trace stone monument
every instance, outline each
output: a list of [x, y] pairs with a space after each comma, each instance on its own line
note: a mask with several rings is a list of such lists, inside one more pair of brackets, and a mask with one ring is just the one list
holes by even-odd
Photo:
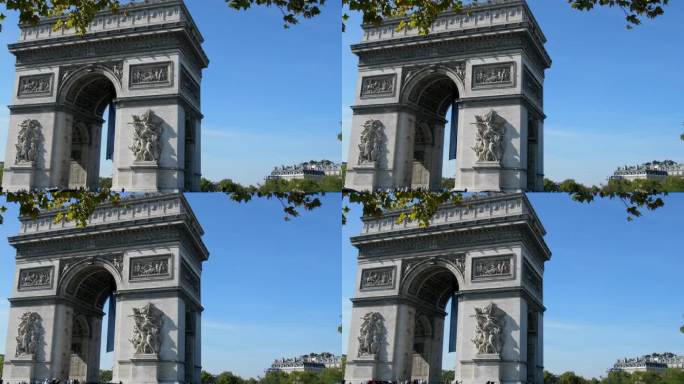
[[[11, 191], [50, 188], [87, 188], [92, 190], [98, 188], [102, 136], [107, 136], [106, 158], [113, 160], [112, 190], [125, 190], [133, 192], [161, 192], [198, 191], [201, 175], [201, 120], [200, 87], [203, 69], [208, 66], [208, 59], [202, 48], [203, 38], [182, 0], [147, 0], [132, 3], [119, 13], [103, 12], [97, 14], [84, 36], [77, 35], [73, 29], [52, 30], [53, 19], [43, 19], [36, 25], [21, 25], [19, 41], [9, 45], [9, 51], [16, 56], [16, 77], [10, 114], [2, 188]], [[106, 117], [109, 127], [102, 127]], [[103, 115], [109, 106], [109, 116]]]
[[[455, 380], [462, 384], [504, 384], [543, 383], [543, 266], [551, 257], [544, 240], [545, 231], [525, 195], [518, 193], [468, 198], [462, 205], [441, 206], [428, 228], [419, 228], [417, 223], [396, 222], [399, 212], [391, 213], [379, 218], [364, 217], [362, 234], [351, 239], [352, 244], [358, 248], [357, 287], [352, 310], [345, 381], [351, 384], [364, 384], [370, 381], [403, 382], [418, 380], [432, 384], [441, 383], [443, 340], [445, 328], [449, 329], [450, 345], [456, 353]], [[444, 325], [447, 309], [452, 317], [451, 324]], [[453, 306], [447, 308], [450, 299]]]
[[125, 199], [117, 207], [107, 204], [97, 207], [86, 228], [76, 228], [73, 223], [54, 222], [56, 212], [45, 213], [34, 219], [22, 217], [19, 234], [10, 238], [10, 243], [16, 250], [16, 275], [12, 292], [3, 380], [8, 384], [41, 382], [46, 379], [75, 380], [82, 382], [99, 382], [101, 333], [104, 305], [109, 298], [110, 328], [106, 338], [114, 353], [113, 382], [134, 383], [200, 383], [201, 359], [201, 304], [200, 287], [202, 264], [208, 257], [208, 252], [202, 241], [203, 231], [184, 197], [180, 193]]
[[[455, 178], [456, 190], [505, 192], [538, 191], [543, 190], [543, 127], [545, 116], [543, 110], [543, 94], [544, 72], [552, 63], [544, 47], [546, 39], [524, 0], [490, 0], [481, 2], [462, 13], [444, 13], [436, 19], [428, 36], [420, 36], [416, 29], [397, 31], [398, 19], [389, 20], [380, 25], [364, 25], [363, 41], [350, 47], [359, 58], [356, 102], [354, 106], [345, 187], [356, 190], [415, 188], [440, 189], [442, 176]], [[446, 118], [451, 119], [449, 158], [456, 160], [456, 175], [442, 175]], [[376, 140], [368, 132], [370, 127], [383, 134], [382, 140]], [[451, 107], [452, 116], [445, 116]]]

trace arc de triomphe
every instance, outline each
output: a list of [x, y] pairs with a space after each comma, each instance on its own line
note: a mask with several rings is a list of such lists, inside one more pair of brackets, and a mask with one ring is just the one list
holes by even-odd
[[[11, 191], [47, 188], [70, 189], [82, 187], [94, 189], [98, 187], [101, 151], [106, 150], [106, 158], [113, 160], [113, 190], [123, 189], [133, 192], [199, 191], [201, 172], [200, 89], [202, 70], [208, 66], [208, 59], [202, 48], [203, 38], [182, 0], [156, 0], [133, 3], [117, 14], [103, 12], [97, 15], [84, 36], [76, 35], [73, 29], [52, 30], [54, 19], [43, 19], [36, 25], [22, 25], [18, 42], [9, 45], [9, 51], [16, 56], [16, 77], [10, 114], [3, 181], [3, 189]], [[107, 138], [106, 148], [100, 148], [103, 135]], [[109, 127], [102, 127], [105, 117]], [[109, 106], [109, 116], [103, 115]]]
[[[443, 340], [445, 328], [449, 330], [449, 349], [455, 353], [455, 381], [462, 384], [543, 384], [543, 266], [551, 254], [544, 240], [545, 231], [525, 194], [501, 194], [493, 196], [471, 198], [460, 205], [443, 206], [436, 214], [430, 227], [420, 229], [417, 223], [396, 223], [398, 213], [388, 214], [381, 218], [364, 217], [362, 233], [350, 240], [358, 250], [356, 293], [353, 299], [345, 381], [351, 384], [364, 384], [372, 380], [388, 382], [406, 382], [417, 380], [432, 384], [441, 383]], [[446, 312], [450, 313], [451, 323], [445, 325]], [[453, 304], [446, 308], [450, 298]]]
[[[448, 159], [456, 159], [456, 175], [443, 175], [455, 178], [455, 189], [473, 192], [491, 191], [500, 192], [539, 191], [543, 189], [544, 164], [543, 159], [544, 127], [543, 96], [544, 72], [552, 63], [544, 47], [546, 39], [524, 0], [488, 0], [462, 13], [445, 13], [436, 19], [428, 36], [419, 35], [417, 29], [396, 31], [399, 20], [386, 21], [381, 26], [363, 25], [363, 40], [350, 48], [358, 57], [357, 93], [353, 113], [345, 187], [355, 190], [403, 188], [441, 188], [445, 134], [449, 137]], [[451, 130], [445, 131], [447, 118], [452, 122]], [[451, 116], [445, 116], [451, 107]]]
[[117, 206], [103, 205], [96, 209], [86, 228], [76, 228], [73, 223], [54, 222], [56, 212], [43, 213], [37, 219], [21, 218], [20, 233], [8, 239], [16, 251], [16, 274], [10, 299], [9, 323], [3, 379], [6, 384], [32, 383], [55, 379], [85, 382], [99, 382], [101, 333], [105, 302], [109, 299], [107, 349], [113, 351], [113, 382], [134, 383], [199, 383], [201, 367], [201, 304], [200, 287], [202, 264], [209, 256], [202, 239], [203, 231], [186, 200], [180, 193], [127, 199]]

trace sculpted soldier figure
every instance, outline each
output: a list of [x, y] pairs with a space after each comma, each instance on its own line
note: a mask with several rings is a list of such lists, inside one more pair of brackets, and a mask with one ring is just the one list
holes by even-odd
[[141, 308], [133, 308], [134, 327], [133, 332], [133, 336], [130, 340], [134, 346], [137, 354], [159, 354], [161, 342], [160, 333], [162, 322], [161, 315], [153, 304], [149, 303]]
[[358, 356], [370, 355], [374, 355], [378, 354], [384, 340], [384, 327], [383, 323], [384, 319], [380, 313], [376, 312], [370, 312], [363, 316], [360, 330]]
[[476, 122], [472, 124], [477, 126], [475, 146], [471, 148], [475, 151], [479, 161], [500, 162], [503, 157], [503, 141], [505, 133], [505, 124], [496, 112], [492, 110], [484, 116], [476, 116]]
[[491, 303], [483, 308], [475, 308], [476, 327], [475, 332], [475, 338], [471, 341], [476, 345], [479, 354], [499, 354], [503, 346], [502, 334], [503, 328], [503, 322], [499, 317], [498, 310], [495, 304]]
[[136, 161], [158, 161], [161, 153], [161, 125], [152, 111], [150, 110], [139, 116], [133, 114], [133, 123], [129, 123], [134, 126], [133, 144], [130, 148], [134, 154]]
[[367, 120], [364, 124], [360, 139], [359, 150], [359, 157], [358, 162], [359, 164], [378, 161], [382, 151], [382, 132], [383, 126], [381, 122], [377, 120]]
[[16, 147], [16, 155], [15, 160], [16, 164], [36, 161], [38, 150], [39, 130], [40, 124], [37, 120], [25, 119], [20, 125]]

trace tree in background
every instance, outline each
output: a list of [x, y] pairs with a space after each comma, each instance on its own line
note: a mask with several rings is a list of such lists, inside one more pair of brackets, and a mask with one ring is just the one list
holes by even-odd
[[102, 383], [107, 383], [111, 382], [113, 375], [113, 374], [112, 370], [100, 370], [99, 373], [99, 381]]
[[455, 379], [455, 371], [453, 370], [442, 370], [441, 378], [441, 382], [444, 383], [452, 383]]

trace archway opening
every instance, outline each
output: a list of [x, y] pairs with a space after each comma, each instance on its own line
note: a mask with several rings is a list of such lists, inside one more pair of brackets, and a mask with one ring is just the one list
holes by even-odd
[[70, 281], [66, 288], [66, 293], [72, 303], [71, 324], [70, 361], [68, 379], [84, 383], [101, 382], [101, 369], [111, 372], [113, 364], [112, 358], [114, 346], [114, 322], [116, 310], [116, 301], [114, 297], [116, 290], [116, 281], [110, 272], [102, 266], [90, 265], [79, 271]]
[[116, 88], [110, 79], [100, 72], [95, 70], [77, 75], [77, 79], [73, 80], [65, 95], [65, 103], [71, 107], [72, 115], [70, 131], [70, 148], [69, 167], [67, 177], [69, 189], [86, 188], [93, 190], [98, 189], [103, 186], [111, 186], [111, 180], [113, 172], [115, 121], [116, 112], [115, 110]]
[[[460, 288], [454, 272], [443, 266], [435, 265], [419, 273], [411, 282], [406, 293], [419, 303], [416, 307], [413, 329], [413, 338], [409, 377], [412, 382], [427, 383], [439, 383], [448, 382], [444, 375], [444, 370], [454, 370], [456, 359], [450, 351], [455, 351], [456, 331], [456, 318], [457, 302], [455, 295]], [[449, 354], [449, 361], [443, 358]]]
[[434, 72], [423, 77], [412, 86], [408, 94], [408, 102], [416, 107], [414, 128], [413, 161], [411, 176], [411, 188], [422, 188], [439, 189], [451, 186], [448, 184], [444, 185], [443, 181], [444, 167], [454, 168], [454, 171], [447, 174], [455, 174], [455, 161], [456, 153], [456, 140], [458, 117], [458, 103], [460, 99], [458, 88], [454, 80], [443, 72]]

